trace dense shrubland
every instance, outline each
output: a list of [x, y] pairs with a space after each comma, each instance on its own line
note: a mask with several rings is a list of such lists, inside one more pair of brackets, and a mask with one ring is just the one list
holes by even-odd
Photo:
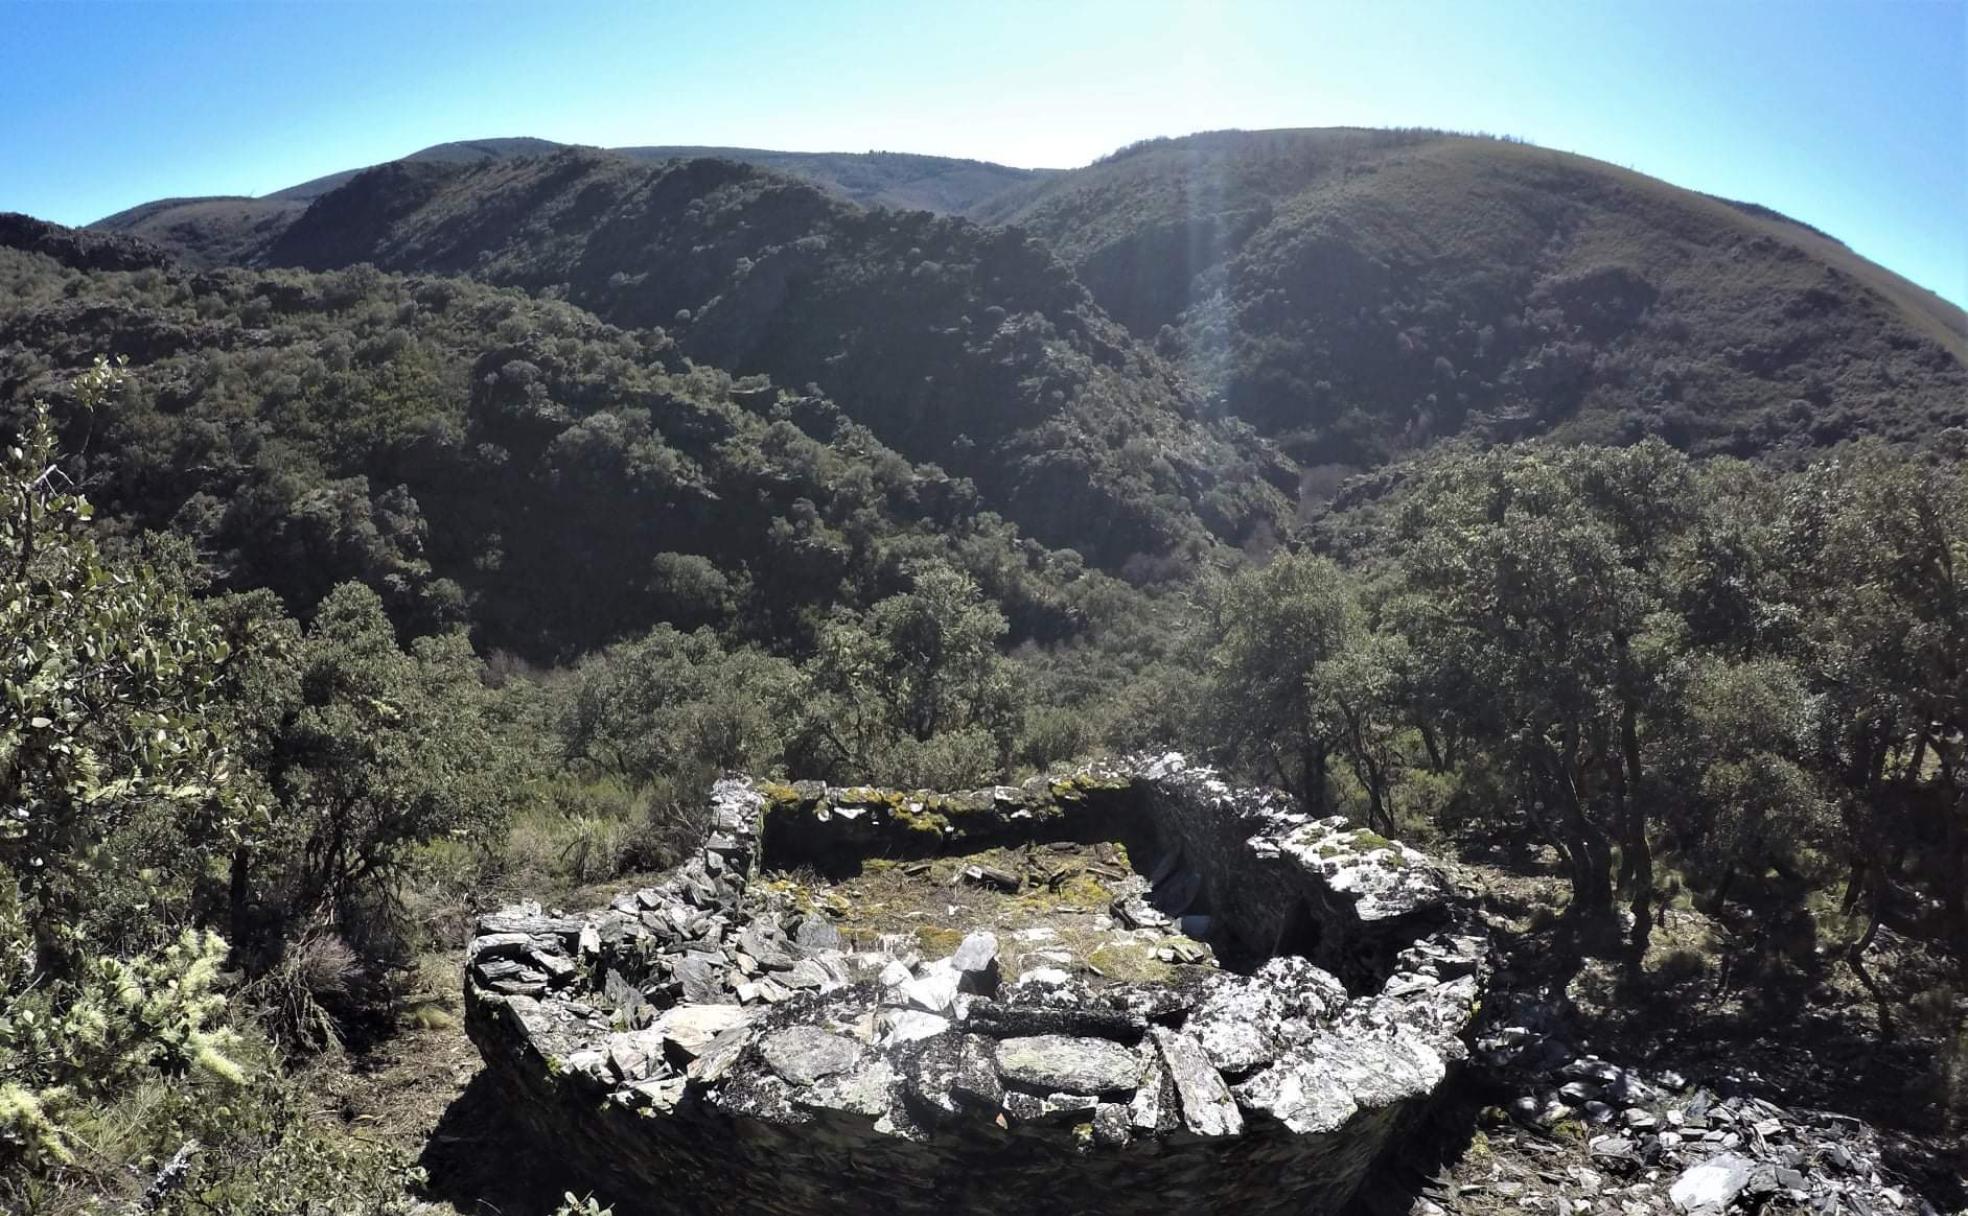
[[[686, 837], [706, 781], [725, 767], [835, 780], [960, 785], [1134, 745], [1183, 745], [1380, 831], [1519, 842], [1550, 857], [1572, 890], [1562, 915], [1580, 937], [1622, 935], [1637, 976], [1663, 906], [1686, 898], [1802, 919], [1874, 994], [1881, 1033], [1929, 1033], [1934, 1004], [1882, 986], [1866, 962], [1882, 931], [1965, 955], [1963, 728], [1968, 486], [1952, 464], [1859, 447], [1797, 473], [1685, 457], [1663, 446], [1444, 453], [1405, 470], [1402, 489], [1366, 522], [1372, 558], [1339, 563], [1305, 550], [1225, 561], [1153, 596], [1118, 585], [1084, 599], [1073, 635], [1010, 647], [1007, 614], [976, 579], [942, 556], [915, 560], [892, 593], [859, 607], [844, 598], [810, 624], [811, 644], [762, 647], [740, 616], [686, 630], [665, 622], [555, 671], [478, 658], [459, 629], [425, 634], [391, 621], [378, 594], [353, 580], [330, 589], [297, 620], [267, 592], [217, 589], [181, 540], [118, 537], [69, 488], [46, 413], [34, 412], [7, 465], [3, 602], [14, 638], [0, 722], [11, 821], [0, 841], [11, 965], [0, 1023], [0, 1135], [17, 1201], [36, 1211], [165, 1179], [159, 1203], [259, 1195], [271, 1160], [355, 1197], [402, 1193], [404, 1162], [332, 1140], [282, 1100], [283, 1060], [376, 1032], [406, 967], [456, 929], [457, 908], [504, 890], [552, 891], [667, 862]], [[68, 381], [74, 404], [100, 410], [125, 378], [106, 363]], [[1756, 962], [1803, 972], [1826, 965], [1810, 946]]]

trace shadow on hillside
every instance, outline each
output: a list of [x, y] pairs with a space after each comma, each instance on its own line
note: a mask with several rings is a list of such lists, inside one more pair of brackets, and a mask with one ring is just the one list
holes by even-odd
[[584, 1196], [588, 1191], [579, 1178], [570, 1175], [546, 1146], [510, 1115], [513, 1099], [499, 1088], [487, 1071], [480, 1071], [445, 1111], [425, 1146], [418, 1163], [427, 1173], [426, 1197], [470, 1216], [546, 1216], [554, 1211], [566, 1193]]

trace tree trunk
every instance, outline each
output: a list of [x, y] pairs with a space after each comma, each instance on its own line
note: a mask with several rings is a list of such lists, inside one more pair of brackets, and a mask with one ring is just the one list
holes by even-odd
[[1326, 772], [1328, 749], [1320, 742], [1308, 740], [1302, 744], [1300, 761], [1301, 765], [1301, 801], [1308, 814], [1319, 819], [1327, 815], [1326, 782]]
[[1622, 856], [1629, 883], [1630, 907], [1633, 918], [1629, 950], [1636, 966], [1646, 955], [1653, 926], [1654, 867], [1648, 835], [1643, 771], [1637, 731], [1637, 713], [1630, 699], [1622, 705], [1620, 729], [1622, 753], [1625, 765]]
[[250, 928], [248, 921], [251, 898], [251, 849], [242, 843], [235, 847], [231, 859], [228, 898], [228, 928], [234, 965], [238, 965], [246, 949]]
[[1885, 876], [1875, 864], [1868, 868], [1866, 900], [1868, 909], [1867, 927], [1859, 939], [1852, 945], [1847, 954], [1847, 962], [1856, 977], [1872, 997], [1876, 1007], [1880, 1036], [1889, 1041], [1895, 1038], [1895, 1030], [1886, 996], [1866, 967], [1863, 958], [1875, 940], [1883, 918]]
[[1566, 914], [1576, 919], [1594, 921], [1609, 917], [1612, 907], [1612, 872], [1610, 840], [1587, 816], [1579, 791], [1575, 730], [1568, 728], [1565, 755], [1545, 757], [1549, 771], [1546, 783], [1559, 816], [1558, 827], [1569, 843], [1565, 849], [1570, 860], [1572, 900]]
[[1418, 729], [1428, 755], [1432, 771], [1439, 773], [1445, 772], [1447, 768], [1442, 751], [1437, 742], [1433, 728], [1425, 720], [1416, 722]]

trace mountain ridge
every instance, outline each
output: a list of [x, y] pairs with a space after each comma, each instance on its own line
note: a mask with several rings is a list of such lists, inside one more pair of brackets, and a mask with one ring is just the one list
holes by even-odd
[[[1185, 468], [1262, 467], [1261, 482], [1283, 489], [1297, 476], [1300, 513], [1319, 511], [1332, 483], [1457, 435], [1488, 443], [1542, 435], [1584, 443], [1626, 443], [1656, 435], [1688, 451], [1798, 461], [1811, 450], [1866, 434], [1913, 446], [1968, 422], [1968, 315], [1824, 234], [1758, 204], [1703, 195], [1614, 165], [1515, 141], [1423, 130], [1313, 129], [1211, 132], [1132, 145], [1081, 169], [1028, 177], [944, 217], [852, 203], [839, 191], [759, 163], [573, 148], [534, 158], [531, 140], [457, 144], [360, 172], [229, 245], [234, 262], [328, 269], [366, 261], [403, 273], [465, 274], [570, 300], [617, 324], [665, 328], [696, 358], [792, 384], [816, 382], [911, 458], [949, 464], [1016, 500], [1020, 481], [1070, 450], [1067, 477], [1141, 504], [1112, 458], [1131, 443], [1168, 446], [1140, 485], [1148, 496], [1193, 493]], [[1021, 366], [1053, 372], [1009, 379], [980, 310], [1002, 305], [1007, 316], [1043, 318]], [[1117, 550], [1168, 551], [1172, 525], [1137, 520], [1116, 533]], [[1212, 514], [1217, 537], [1237, 540], [1270, 510], [1247, 503]], [[1069, 364], [1061, 405], [1040, 406], [1031, 394]], [[1012, 514], [1042, 539], [1064, 543], [1029, 502]], [[1080, 416], [1080, 400], [1100, 400], [1101, 421]], [[1004, 258], [1029, 236], [1046, 251]], [[1250, 431], [1235, 456], [1217, 440]], [[1068, 416], [1077, 439], [1045, 432]]]
[[[396, 163], [463, 164], [544, 155], [586, 146], [529, 137], [504, 137], [441, 143], [377, 165], [334, 172], [257, 196], [189, 196], [138, 203], [84, 226], [93, 229], [124, 232], [150, 239], [196, 264], [215, 265], [240, 261], [318, 198], [336, 190], [369, 169]], [[798, 152], [725, 146], [637, 145], [588, 149], [642, 162], [713, 158], [752, 164], [806, 180], [844, 199], [861, 204], [959, 214], [1004, 190], [1057, 171], [1011, 167], [974, 159], [891, 152]]]

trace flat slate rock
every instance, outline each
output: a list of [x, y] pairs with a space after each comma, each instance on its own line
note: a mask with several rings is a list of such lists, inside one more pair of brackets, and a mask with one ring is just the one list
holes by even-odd
[[665, 1011], [657, 1017], [653, 1027], [666, 1039], [692, 1058], [698, 1057], [724, 1032], [743, 1026], [750, 1021], [751, 1012], [738, 1005], [714, 1004], [710, 1005], [680, 1005]]
[[818, 915], [807, 915], [799, 924], [795, 932], [795, 943], [805, 952], [812, 954], [828, 950], [840, 950], [843, 944], [839, 931], [831, 922]]
[[857, 1065], [865, 1053], [863, 1047], [852, 1039], [811, 1026], [792, 1026], [767, 1035], [760, 1043], [761, 1055], [774, 1073], [792, 1084], [806, 1086], [849, 1071]]
[[1153, 1027], [1150, 1032], [1160, 1050], [1180, 1100], [1182, 1118], [1189, 1131], [1204, 1136], [1232, 1136], [1241, 1134], [1243, 1127], [1242, 1115], [1222, 1076], [1210, 1062], [1200, 1043], [1193, 1037], [1161, 1027]]
[[1092, 1095], [1131, 1092], [1141, 1080], [1142, 1064], [1134, 1052], [1108, 1039], [1054, 1035], [1040, 1035], [1000, 1040], [994, 1056], [1000, 1076], [1015, 1086], [1047, 1094], [1058, 1092]]
[[1749, 1183], [1756, 1163], [1736, 1153], [1723, 1153], [1685, 1171], [1670, 1188], [1670, 1198], [1680, 1211], [1691, 1213], [1721, 1213]]

